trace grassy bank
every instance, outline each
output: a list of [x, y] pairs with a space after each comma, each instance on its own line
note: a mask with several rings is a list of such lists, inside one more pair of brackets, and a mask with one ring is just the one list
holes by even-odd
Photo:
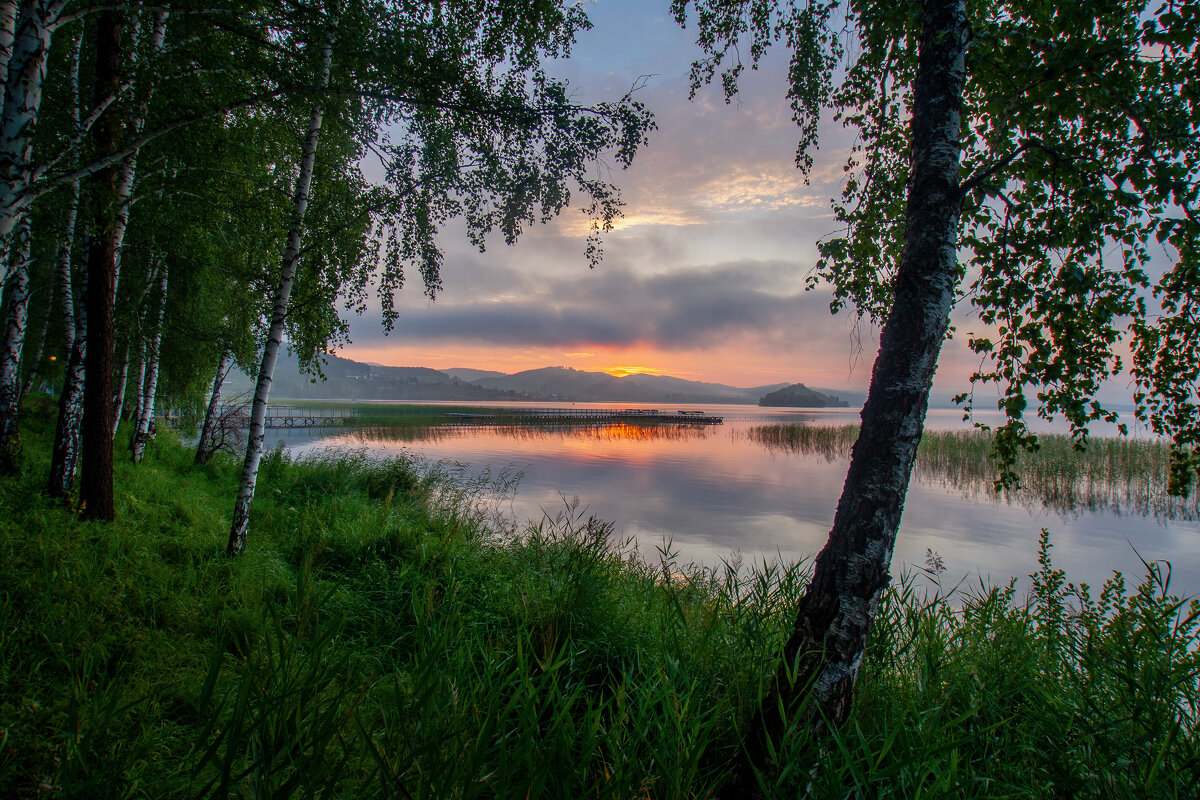
[[[756, 702], [803, 580], [803, 568], [772, 567], [738, 573], [646, 564], [612, 541], [610, 525], [569, 515], [513, 536], [489, 532], [471, 491], [415, 471], [410, 462], [323, 458], [295, 464], [275, 454], [263, 464], [247, 556], [232, 561], [222, 556], [237, 467], [223, 458], [195, 468], [189, 452], [163, 434], [140, 466], [117, 465], [118, 523], [89, 524], [40, 496], [52, 416], [34, 409], [25, 436], [28, 467], [20, 478], [0, 480], [0, 796], [33, 797], [705, 797], [712, 793]], [[815, 797], [1193, 797], [1200, 791], [1197, 608], [1163, 596], [1159, 571], [1131, 592], [1117, 579], [1100, 592], [1069, 588], [1046, 557], [1029, 599], [1001, 587], [946, 599], [924, 593], [937, 571], [901, 582], [883, 601], [852, 722], [824, 753], [799, 736], [786, 743], [771, 795], [792, 798], [811, 780]]]

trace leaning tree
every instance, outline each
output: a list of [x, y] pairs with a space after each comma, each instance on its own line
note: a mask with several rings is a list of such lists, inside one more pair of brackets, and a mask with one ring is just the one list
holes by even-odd
[[[818, 735], [846, 719], [871, 624], [889, 577], [889, 565], [939, 354], [955, 303], [969, 297], [981, 324], [967, 342], [983, 361], [972, 381], [997, 384], [1005, 422], [994, 431], [1000, 487], [1016, 481], [1012, 463], [1020, 449], [1038, 445], [1024, 419], [1030, 400], [1042, 418], [1064, 418], [1081, 447], [1091, 423], [1118, 419], [1096, 396], [1104, 380], [1130, 371], [1138, 417], [1172, 442], [1172, 491], [1186, 492], [1195, 479], [1200, 420], [1197, 410], [1200, 273], [1198, 54], [1200, 3], [1126, 1], [1066, 5], [1035, 0], [914, 0], [892, 4], [850, 2], [842, 31], [835, 30], [837, 2], [674, 0], [673, 10], [682, 24], [693, 9], [705, 57], [693, 65], [694, 88], [720, 75], [727, 92], [736, 92], [740, 51], [756, 63], [773, 41], [784, 37], [792, 52], [790, 99], [802, 132], [797, 165], [808, 169], [820, 110], [829, 107], [858, 134], [835, 213], [843, 234], [822, 242], [811, 285], [832, 286], [834, 311], [848, 305], [883, 325], [860, 430], [828, 543], [818, 556], [768, 695], [753, 722], [729, 792], [750, 791], [786, 733], [802, 729]], [[844, 57], [843, 35], [852, 39], [854, 56], [835, 84], [834, 70]], [[971, 393], [959, 397], [971, 411]]]

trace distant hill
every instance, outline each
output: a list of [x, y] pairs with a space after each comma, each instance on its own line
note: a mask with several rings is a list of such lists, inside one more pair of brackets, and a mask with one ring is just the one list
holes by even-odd
[[454, 368], [441, 370], [448, 375], [467, 382], [473, 382], [483, 378], [505, 376], [507, 373], [491, 370], [484, 370], [465, 368]]
[[[440, 371], [422, 367], [390, 367], [364, 363], [329, 355], [322, 368], [325, 380], [302, 374], [296, 358], [290, 355], [281, 355], [273, 380], [272, 399], [412, 401], [448, 400], [452, 401], [535, 400], [539, 398], [509, 391], [482, 387]], [[233, 372], [227, 382], [226, 395], [231, 397], [239, 394], [250, 395], [253, 391], [253, 381], [242, 372]]]
[[848, 407], [848, 403], [837, 396], [827, 394], [808, 388], [804, 384], [798, 383], [771, 392], [762, 397], [759, 401], [759, 406], [809, 408], [842, 407]]
[[[603, 372], [589, 372], [566, 367], [550, 367], [507, 374], [502, 372], [461, 368], [438, 370], [422, 367], [387, 367], [329, 355], [323, 365], [324, 381], [300, 373], [296, 357], [282, 354], [273, 381], [272, 397], [276, 399], [334, 400], [459, 401], [514, 400], [538, 402], [596, 402], [753, 404], [788, 385], [783, 383], [745, 388], [658, 375], [636, 374], [618, 378]], [[247, 375], [235, 371], [228, 380], [225, 392], [228, 397], [252, 394], [254, 384]]]
[[478, 379], [473, 383], [485, 387], [530, 393], [554, 400], [589, 402], [693, 403], [727, 403], [750, 404], [755, 403], [764, 390], [776, 389], [787, 384], [778, 384], [765, 387], [741, 388], [718, 384], [692, 381], [666, 376], [635, 374], [618, 378], [607, 373], [582, 371], [567, 367], [548, 367], [504, 375]]

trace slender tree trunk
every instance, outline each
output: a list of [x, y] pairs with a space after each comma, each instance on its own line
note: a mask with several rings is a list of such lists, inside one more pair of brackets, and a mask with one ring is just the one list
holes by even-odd
[[136, 420], [141, 412], [141, 399], [145, 379], [146, 365], [145, 361], [146, 351], [145, 341], [139, 334], [137, 350], [138, 367], [133, 391], [134, 405], [130, 408], [125, 409], [125, 420]]
[[755, 720], [731, 791], [754, 786], [750, 764], [762, 767], [769, 763], [768, 739], [777, 742], [796, 721], [787, 717], [802, 715], [799, 729], [821, 736], [828, 726], [838, 727], [849, 715], [853, 689], [880, 598], [890, 580], [889, 565], [928, 404], [928, 397], [960, 275], [956, 251], [961, 202], [959, 185], [961, 120], [968, 32], [963, 0], [925, 0], [911, 123], [911, 153], [904, 246], [894, 285], [895, 299], [884, 328], [858, 436], [828, 542], [815, 561], [813, 578], [799, 604], [797, 616], [770, 694]]
[[4, 344], [0, 354], [0, 474], [10, 475], [18, 472], [21, 449], [19, 438], [20, 364], [27, 323], [29, 287], [30, 224], [27, 215], [18, 224], [16, 232], [17, 246], [14, 252], [14, 269], [6, 294], [7, 307]]
[[[9, 2], [0, 7], [0, 52], [7, 45], [7, 58], [1, 53], [4, 97], [0, 119], [0, 258], [5, 281], [15, 266], [15, 261], [6, 258], [17, 224], [28, 208], [31, 198], [28, 191], [32, 172], [32, 143], [29, 137], [35, 127], [42, 97], [51, 38], [65, 4], [64, 0], [28, 0], [13, 7]], [[9, 13], [14, 14], [13, 35], [9, 38], [7, 26]]]
[[[69, 351], [60, 401], [47, 493], [52, 497], [67, 498], [72, 491], [80, 454], [80, 433], [83, 411], [87, 325], [86, 305], [81, 305], [75, 327], [75, 338]], [[86, 268], [82, 271], [80, 294], [87, 295], [87, 272]]]
[[75, 339], [75, 318], [74, 295], [72, 288], [71, 266], [75, 227], [80, 195], [80, 184], [76, 180], [72, 185], [72, 194], [67, 210], [67, 217], [57, 255], [58, 278], [63, 318], [63, 334], [64, 352], [69, 353]]
[[154, 412], [156, 391], [158, 379], [162, 329], [167, 297], [168, 279], [168, 266], [164, 263], [161, 269], [160, 288], [160, 297], [157, 320], [148, 348], [147, 357], [146, 377], [139, 408], [136, 427], [131, 446], [133, 463], [138, 463], [142, 460], [149, 435], [149, 429]]
[[[71, 183], [63, 231], [57, 254], [58, 276], [62, 302], [64, 353], [69, 357], [76, 338], [75, 327], [75, 305], [72, 287], [71, 265], [80, 196], [81, 182], [77, 179]], [[68, 91], [71, 106], [70, 112], [74, 130], [78, 133], [81, 123], [79, 77], [83, 34], [82, 29], [74, 40], [72, 54], [71, 67], [68, 78]]]
[[223, 353], [217, 366], [210, 398], [198, 442], [195, 457], [195, 464], [204, 464], [210, 460], [214, 451], [214, 443], [215, 427], [223, 384], [228, 374], [232, 359], [232, 353], [228, 350]]
[[[264, 348], [252, 407], [246, 454], [227, 547], [227, 555], [239, 555], [245, 551], [250, 512], [265, 435], [265, 416], [271, 385], [286, 322], [290, 294], [298, 263], [304, 217], [307, 207], [318, 140], [323, 118], [323, 108], [318, 105], [313, 109], [302, 152], [301, 164], [295, 188], [291, 223], [283, 260], [281, 279], [276, 289], [269, 334]], [[332, 32], [324, 43], [321, 88], [329, 85], [332, 55]]]
[[[95, 212], [94, 238], [90, 244], [86, 301], [88, 321], [84, 410], [81, 440], [81, 504], [86, 518], [112, 520], [114, 516], [113, 491], [112, 383], [114, 324], [114, 294], [117, 266], [116, 215], [124, 200], [117, 193], [117, 169], [108, 167], [97, 172], [92, 179]], [[122, 15], [111, 10], [98, 13], [94, 83], [97, 102], [115, 93], [119, 87], [124, 23]], [[117, 150], [123, 125], [115, 114], [104, 114], [93, 125], [91, 133], [96, 153], [110, 153]]]
[[[117, 373], [113, 383], [114, 394], [112, 400], [112, 435], [115, 436], [120, 423], [128, 379], [130, 359], [130, 343], [126, 341], [120, 369]], [[137, 390], [140, 394], [140, 385]]]
[[20, 389], [18, 396], [18, 405], [31, 390], [38, 375], [38, 371], [43, 353], [47, 333], [51, 316], [53, 312], [53, 303], [54, 299], [53, 284], [51, 284], [49, 298], [47, 298], [46, 309], [40, 329], [33, 351], [25, 361], [28, 365], [27, 376]]

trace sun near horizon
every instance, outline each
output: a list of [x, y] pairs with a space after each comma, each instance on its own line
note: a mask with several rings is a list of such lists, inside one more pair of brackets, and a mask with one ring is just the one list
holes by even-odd
[[614, 366], [610, 367], [601, 367], [596, 370], [620, 378], [632, 375], [642, 374], [655, 375], [663, 375], [665, 370], [642, 366]]

